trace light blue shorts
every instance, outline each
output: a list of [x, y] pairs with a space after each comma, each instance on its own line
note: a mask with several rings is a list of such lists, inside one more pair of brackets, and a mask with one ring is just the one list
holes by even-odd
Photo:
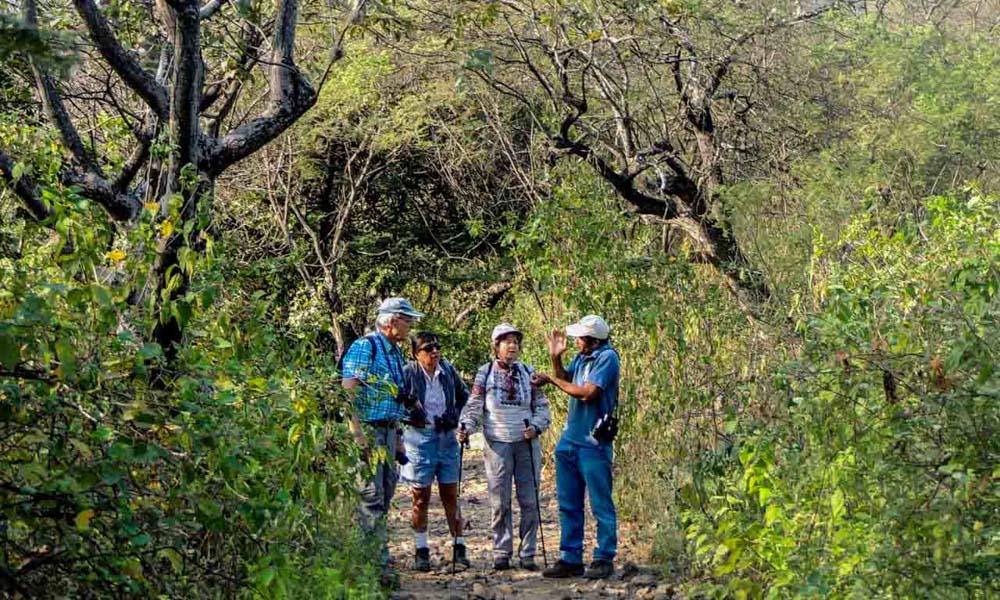
[[458, 483], [461, 466], [459, 462], [459, 446], [455, 431], [439, 433], [432, 427], [420, 429], [405, 426], [403, 437], [406, 453], [409, 463], [402, 466], [400, 473], [402, 480], [413, 487], [423, 488], [430, 487], [435, 478], [440, 484]]

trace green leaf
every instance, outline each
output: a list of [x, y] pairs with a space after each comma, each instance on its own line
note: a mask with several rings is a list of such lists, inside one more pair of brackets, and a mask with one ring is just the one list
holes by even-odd
[[183, 558], [179, 552], [172, 548], [164, 548], [157, 552], [157, 557], [167, 560], [170, 564], [175, 574], [181, 573], [183, 569]]
[[115, 460], [127, 461], [132, 459], [133, 454], [133, 450], [131, 442], [125, 439], [120, 439], [113, 443], [108, 450], [108, 456]]
[[65, 380], [73, 378], [76, 374], [77, 366], [74, 345], [69, 339], [64, 338], [59, 340], [55, 343], [55, 348], [56, 354], [61, 364], [61, 379]]
[[115, 433], [113, 429], [107, 426], [101, 425], [91, 434], [96, 440], [101, 441], [109, 441], [114, 438]]
[[95, 515], [95, 511], [91, 509], [87, 509], [77, 514], [75, 520], [75, 525], [78, 531], [83, 531], [89, 528], [90, 522]]
[[147, 359], [159, 357], [163, 356], [162, 348], [158, 343], [152, 342], [148, 342], [139, 350], [139, 354], [142, 358]]
[[264, 587], [268, 587], [273, 580], [277, 572], [275, 568], [270, 566], [261, 571], [256, 578], [260, 586]]
[[201, 305], [202, 309], [206, 309], [211, 306], [214, 302], [216, 295], [217, 291], [214, 286], [210, 286], [201, 291]]
[[837, 488], [834, 492], [831, 498], [831, 503], [832, 513], [834, 520], [838, 520], [845, 512], [845, 499], [843, 491]]
[[116, 484], [124, 478], [126, 474], [124, 471], [117, 469], [108, 469], [101, 474], [101, 481], [105, 484], [110, 486]]
[[777, 504], [772, 504], [767, 506], [765, 513], [764, 519], [766, 525], [770, 526], [771, 525], [780, 518], [781, 510]]
[[190, 303], [181, 300], [177, 300], [173, 304], [171, 308], [172, 313], [181, 327], [185, 327], [190, 320], [193, 313], [192, 308]]

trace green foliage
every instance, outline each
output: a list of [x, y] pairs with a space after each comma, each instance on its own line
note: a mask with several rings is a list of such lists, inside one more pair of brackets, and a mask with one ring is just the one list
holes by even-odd
[[814, 287], [815, 311], [805, 311], [799, 324], [804, 343], [800, 357], [775, 373], [774, 393], [787, 410], [779, 425], [748, 421], [743, 425], [736, 460], [725, 465], [720, 477], [704, 477], [685, 491], [693, 504], [683, 516], [698, 564], [723, 583], [702, 588], [716, 595], [787, 597], [987, 597], [996, 591], [1000, 552], [996, 515], [1000, 502], [997, 464], [1000, 418], [997, 333], [1000, 329], [1000, 248], [998, 198], [971, 193], [964, 198], [936, 197], [926, 203], [927, 218], [886, 225], [868, 216], [856, 219], [837, 242], [818, 241], [815, 254]]
[[[623, 429], [616, 447], [616, 491], [623, 519], [643, 524], [657, 560], [696, 597], [989, 597], [1000, 595], [997, 336], [1000, 241], [998, 229], [1000, 55], [994, 34], [942, 23], [927, 26], [869, 16], [844, 12], [745, 39], [712, 103], [721, 186], [712, 190], [740, 248], [767, 278], [771, 300], [748, 308], [708, 265], [693, 264], [684, 238], [659, 220], [636, 217], [586, 162], [551, 154], [539, 127], [557, 128], [566, 110], [504, 56], [507, 26], [530, 28], [526, 50], [548, 69], [539, 39], [599, 50], [594, 59], [638, 69], [626, 85], [597, 87], [573, 135], [611, 147], [621, 125], [612, 103], [627, 103], [644, 147], [664, 140], [695, 148], [689, 113], [675, 112], [669, 23], [681, 24], [705, 57], [722, 56], [739, 35], [795, 18], [803, 3], [641, 0], [618, 5], [563, 1], [538, 4], [530, 15], [498, 2], [461, 3], [450, 12], [402, 2], [372, 5], [362, 34], [349, 36], [313, 110], [281, 141], [226, 173], [204, 237], [188, 240], [164, 293], [193, 276], [183, 295], [157, 305], [147, 291], [158, 243], [175, 228], [191, 239], [194, 226], [180, 222], [181, 197], [150, 205], [136, 222], [114, 227], [88, 197], [56, 183], [66, 158], [57, 133], [43, 127], [23, 51], [43, 62], [63, 38], [37, 36], [4, 17], [0, 50], [0, 147], [15, 159], [14, 176], [36, 178], [54, 214], [44, 225], [25, 220], [7, 188], [0, 189], [0, 592], [105, 596], [338, 598], [378, 596], [372, 549], [359, 539], [350, 518], [354, 481], [364, 470], [343, 427], [324, 418], [341, 403], [326, 330], [362, 333], [379, 299], [402, 292], [431, 315], [420, 325], [442, 333], [446, 356], [468, 374], [488, 357], [488, 331], [503, 318], [525, 330], [525, 361], [545, 369], [544, 333], [593, 311], [608, 318], [623, 361]], [[205, 24], [206, 64], [224, 63], [223, 84], [239, 74], [234, 32], [270, 22], [269, 3], [239, 2]], [[107, 108], [75, 116], [108, 173], [121, 166], [132, 143], [128, 120]], [[157, 59], [146, 4], [113, 1], [102, 5], [124, 43], [153, 71]], [[311, 74], [326, 69], [329, 24], [306, 2], [302, 65]], [[170, 363], [148, 337], [157, 323], [172, 317], [184, 328], [184, 342]], [[526, 107], [477, 87], [477, 71], [524, 90]], [[76, 23], [61, 6], [47, 26], [62, 31]], [[234, 119], [257, 111], [255, 92], [240, 100]], [[163, 132], [150, 151], [159, 160], [171, 152]], [[506, 281], [514, 287], [484, 301], [481, 291]], [[552, 391], [555, 419], [564, 417], [565, 396]], [[700, 178], [698, 162], [683, 152], [675, 157]], [[262, 77], [254, 68], [245, 83], [249, 91]], [[652, 166], [639, 176], [657, 185]]]
[[814, 33], [809, 39], [809, 52], [785, 59], [786, 71], [807, 73], [808, 94], [792, 93], [778, 97], [767, 120], [771, 127], [799, 131], [789, 142], [793, 150], [776, 148], [763, 159], [781, 161], [766, 175], [732, 184], [724, 192], [737, 236], [753, 244], [773, 289], [787, 301], [809, 283], [801, 261], [809, 252], [817, 226], [824, 235], [838, 237], [842, 226], [863, 210], [887, 218], [923, 210], [923, 199], [975, 180], [984, 191], [996, 191], [1000, 182], [1000, 132], [996, 129], [1000, 118], [1000, 85], [993, 75], [1000, 66], [996, 40], [964, 29], [958, 32], [929, 27], [890, 26], [867, 19], [837, 16], [829, 18], [830, 34]]
[[[196, 597], [370, 597], [379, 593], [377, 568], [348, 518], [359, 461], [344, 429], [324, 417], [338, 402], [331, 391], [337, 380], [336, 365], [309, 340], [292, 337], [274, 319], [275, 297], [231, 285], [241, 277], [210, 242], [206, 254], [185, 253], [179, 267], [196, 274], [189, 291], [154, 314], [129, 294], [150, 267], [156, 240], [164, 230], [149, 211], [127, 235], [115, 236], [95, 208], [71, 190], [46, 189], [55, 211], [53, 227], [62, 234], [50, 242], [41, 227], [28, 223], [20, 230], [22, 254], [0, 260], [0, 457], [0, 538], [5, 588], [33, 595], [59, 593], [80, 596], [147, 594]], [[162, 348], [144, 340], [157, 319], [173, 315], [187, 328], [187, 341], [174, 361], [166, 365]], [[66, 239], [74, 241], [71, 254], [60, 253]]]
[[72, 55], [68, 50], [70, 45], [67, 39], [49, 30], [26, 26], [22, 20], [11, 14], [0, 12], [0, 63], [10, 64], [15, 62], [18, 56], [28, 58], [35, 63], [53, 72], [65, 72], [73, 63]]

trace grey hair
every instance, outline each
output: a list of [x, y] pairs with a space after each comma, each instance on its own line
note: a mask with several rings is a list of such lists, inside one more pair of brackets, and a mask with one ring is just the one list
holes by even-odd
[[379, 313], [376, 318], [376, 327], [380, 329], [385, 328], [390, 326], [393, 318], [397, 316], [395, 313]]

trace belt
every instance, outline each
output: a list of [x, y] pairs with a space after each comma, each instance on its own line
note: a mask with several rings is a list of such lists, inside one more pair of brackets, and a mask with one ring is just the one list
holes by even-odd
[[398, 426], [398, 422], [395, 420], [376, 420], [372, 421], [366, 421], [365, 423], [370, 426], [375, 428], [384, 429], [396, 429]]

